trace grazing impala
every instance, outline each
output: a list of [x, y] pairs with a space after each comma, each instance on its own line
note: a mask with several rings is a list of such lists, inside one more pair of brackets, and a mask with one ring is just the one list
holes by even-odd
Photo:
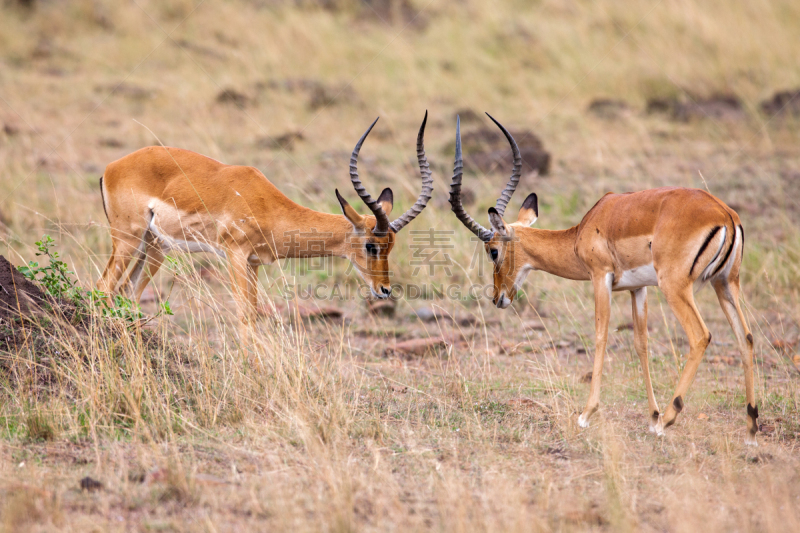
[[[569, 279], [591, 281], [594, 289], [596, 347], [590, 394], [585, 409], [577, 421], [581, 427], [586, 427], [599, 406], [600, 384], [607, 339], [612, 291], [626, 290], [631, 292], [635, 347], [641, 362], [648, 400], [651, 431], [663, 436], [663, 429], [673, 424], [684, 405], [684, 398], [711, 338], [695, 303], [693, 292], [706, 282], [711, 283], [735, 335], [744, 366], [747, 408], [747, 444], [756, 445], [758, 411], [755, 400], [753, 374], [753, 340], [738, 302], [740, 288], [739, 274], [742, 258], [744, 235], [739, 216], [720, 200], [703, 190], [670, 187], [623, 194], [608, 193], [585, 215], [579, 225], [558, 231], [529, 228], [538, 218], [538, 197], [531, 193], [523, 202], [517, 221], [509, 224], [503, 219], [505, 209], [519, 181], [522, 160], [517, 145], [507, 130], [490, 116], [505, 135], [511, 146], [514, 160], [512, 175], [496, 206], [489, 209], [490, 230], [483, 227], [465, 212], [461, 202], [462, 162], [460, 126], [457, 122], [455, 164], [450, 193], [450, 204], [459, 220], [482, 240], [494, 266], [494, 304], [501, 309], [510, 305], [529, 271], [540, 270]], [[655, 400], [648, 368], [647, 347], [647, 286], [658, 286], [688, 336], [690, 352], [671, 402], [662, 416]]]
[[344, 215], [321, 213], [297, 204], [284, 195], [258, 170], [252, 167], [227, 165], [190, 151], [175, 148], [157, 147], [143, 148], [108, 165], [100, 182], [104, 207], [111, 229], [113, 252], [97, 285], [102, 291], [114, 291], [130, 263], [135, 262], [122, 286], [138, 301], [146, 285], [162, 264], [165, 254], [172, 250], [215, 253], [228, 258], [234, 291], [242, 317], [247, 320], [254, 315], [257, 297], [257, 271], [259, 266], [282, 258], [328, 256], [347, 256], [376, 298], [387, 298], [391, 292], [388, 274], [388, 256], [395, 244], [395, 234], [422, 212], [431, 196], [432, 179], [423, 144], [427, 111], [417, 137], [417, 154], [422, 180], [422, 190], [414, 205], [392, 223], [388, 218], [393, 206], [393, 192], [387, 187], [375, 201], [361, 184], [357, 168], [357, 157], [363, 142], [378, 120], [374, 121], [355, 146], [350, 161], [350, 178], [357, 193], [374, 216], [362, 216], [335, 190]]

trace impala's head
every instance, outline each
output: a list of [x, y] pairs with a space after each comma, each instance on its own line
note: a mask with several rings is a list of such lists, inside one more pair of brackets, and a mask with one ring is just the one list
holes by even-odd
[[530, 269], [530, 265], [526, 262], [524, 253], [518, 253], [519, 239], [516, 230], [522, 227], [528, 227], [534, 223], [538, 216], [538, 202], [536, 194], [532, 193], [524, 201], [516, 222], [510, 224], [506, 223], [496, 207], [489, 208], [489, 219], [494, 233], [490, 240], [484, 244], [487, 253], [494, 266], [494, 280], [493, 303], [499, 308], [506, 308], [511, 304]]
[[459, 220], [483, 242], [487, 253], [494, 266], [494, 279], [493, 302], [498, 308], [507, 308], [512, 302], [530, 269], [525, 260], [525, 254], [521, 253], [517, 229], [532, 225], [538, 217], [538, 200], [535, 194], [529, 195], [523, 203], [517, 222], [507, 224], [502, 217], [520, 178], [522, 161], [518, 147], [510, 133], [489, 114], [489, 117], [502, 131], [511, 145], [514, 161], [512, 174], [506, 187], [494, 207], [489, 209], [489, 218], [492, 229], [484, 228], [464, 211], [461, 199], [461, 186], [463, 174], [463, 167], [460, 128], [460, 119], [457, 120], [456, 151], [454, 170], [450, 193], [451, 208]]
[[427, 111], [419, 131], [417, 141], [417, 154], [422, 180], [421, 192], [415, 204], [398, 218], [390, 222], [389, 218], [393, 205], [393, 194], [390, 188], [385, 188], [375, 201], [365, 189], [358, 175], [357, 160], [361, 146], [378, 119], [374, 121], [355, 146], [350, 161], [350, 175], [352, 183], [359, 196], [374, 216], [362, 216], [336, 191], [336, 195], [346, 219], [352, 224], [353, 230], [348, 239], [348, 256], [361, 277], [370, 287], [372, 295], [378, 298], [388, 298], [391, 293], [391, 286], [389, 276], [388, 257], [395, 244], [395, 235], [422, 212], [431, 197], [433, 182], [424, 149], [423, 140], [427, 117]]

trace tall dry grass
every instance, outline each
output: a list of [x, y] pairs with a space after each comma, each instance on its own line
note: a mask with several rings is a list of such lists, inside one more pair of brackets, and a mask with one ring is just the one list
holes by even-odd
[[[588, 392], [580, 379], [590, 367], [593, 333], [590, 287], [532, 274], [520, 304], [503, 313], [482, 300], [399, 300], [395, 319], [371, 316], [360, 301], [333, 301], [347, 313], [344, 323], [300, 321], [279, 296], [283, 277], [298, 283], [359, 284], [341, 261], [321, 272], [304, 263], [270, 266], [262, 272], [261, 305], [278, 305], [247, 342], [239, 342], [223, 266], [204, 258], [178, 257], [167, 263], [153, 285], [177, 312], [138, 331], [94, 316], [84, 333], [58, 317], [26, 324], [21, 345], [2, 354], [0, 386], [0, 519], [5, 529], [324, 530], [743, 530], [780, 531], [798, 529], [798, 391], [791, 344], [798, 336], [797, 260], [800, 248], [793, 184], [800, 170], [796, 119], [765, 116], [757, 104], [777, 90], [800, 86], [797, 61], [800, 9], [793, 2], [538, 2], [330, 2], [327, 9], [312, 2], [41, 2], [29, 11], [7, 4], [0, 8], [0, 211], [4, 226], [4, 255], [19, 265], [34, 257], [31, 243], [48, 231], [88, 288], [104, 265], [111, 246], [96, 184], [107, 162], [157, 140], [234, 163], [256, 165], [293, 200], [335, 213], [334, 186], [347, 191], [346, 161], [353, 143], [376, 114], [383, 118], [362, 151], [362, 171], [371, 190], [393, 186], [398, 210], [410, 206], [418, 189], [412, 142], [425, 109], [431, 112], [426, 144], [436, 180], [435, 198], [413, 226], [453, 231], [452, 270], [414, 275], [412, 235], [406, 234], [392, 256], [393, 281], [434, 285], [486, 283], [490, 274], [469, 265], [486, 261], [449, 212], [445, 192], [451, 167], [454, 114], [487, 110], [508, 125], [533, 129], [555, 157], [550, 177], [523, 177], [520, 196], [536, 189], [542, 202], [539, 226], [554, 228], [575, 224], [603, 192], [669, 185], [707, 187], [739, 211], [747, 230], [744, 281], [745, 308], [757, 345], [757, 390], [765, 429], [758, 452], [744, 449], [743, 383], [728, 327], [709, 290], [697, 296], [714, 338], [678, 425], [662, 440], [647, 434], [643, 388], [629, 330], [612, 331], [600, 419], [588, 431], [579, 431], [574, 419]], [[685, 338], [659, 293], [652, 291], [650, 305], [652, 368], [658, 401], [668, 399], [681, 368]], [[733, 121], [708, 117], [684, 123], [643, 112], [648, 98], [700, 99], [729, 92], [744, 103], [744, 115]], [[458, 339], [442, 353], [412, 360], [384, 356], [383, 349], [399, 340], [442, 334]], [[493, 201], [508, 169], [465, 177], [477, 200], [469, 209], [477, 218]], [[587, 104], [600, 96], [623, 99], [631, 108], [612, 121], [586, 113]], [[474, 317], [478, 326], [419, 321], [413, 310], [434, 306], [459, 319]], [[630, 316], [627, 294], [614, 297], [612, 324], [624, 326]], [[77, 481], [86, 474], [105, 483], [101, 492], [81, 492]], [[225, 89], [241, 94], [243, 107], [216, 101]], [[303, 135], [291, 149], [273, 142], [287, 132]]]

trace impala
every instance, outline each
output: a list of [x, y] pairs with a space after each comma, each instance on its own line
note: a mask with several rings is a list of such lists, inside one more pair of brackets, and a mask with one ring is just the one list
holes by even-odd
[[[513, 173], [496, 205], [488, 210], [491, 229], [484, 228], [465, 212], [460, 198], [463, 169], [459, 120], [457, 124], [455, 165], [450, 192], [451, 207], [457, 218], [481, 240], [494, 266], [493, 302], [499, 308], [508, 308], [529, 271], [540, 270], [568, 279], [592, 281], [594, 291], [596, 348], [589, 398], [578, 422], [581, 427], [588, 427], [590, 417], [598, 410], [603, 361], [606, 348], [612, 292], [626, 290], [631, 292], [635, 348], [640, 358], [649, 406], [650, 430], [660, 435], [674, 422], [684, 406], [684, 397], [695, 375], [711, 336], [696, 306], [693, 293], [708, 281], [714, 287], [720, 304], [734, 332], [743, 363], [745, 377], [747, 426], [746, 444], [756, 445], [758, 411], [755, 400], [753, 372], [753, 340], [739, 304], [739, 273], [742, 260], [744, 233], [737, 213], [708, 192], [696, 189], [668, 187], [623, 194], [608, 193], [598, 201], [577, 226], [563, 230], [545, 230], [530, 228], [538, 216], [537, 194], [531, 194], [524, 200], [516, 222], [506, 223], [502, 217], [519, 181], [522, 160], [516, 143], [507, 130], [490, 116], [510, 143], [513, 155]], [[658, 286], [688, 336], [690, 350], [674, 394], [664, 413], [660, 412], [653, 393], [647, 358], [647, 286]]]
[[355, 146], [350, 161], [350, 178], [357, 193], [371, 211], [373, 216], [362, 216], [335, 190], [343, 215], [322, 213], [299, 205], [280, 192], [260, 171], [252, 167], [227, 165], [191, 151], [165, 147], [143, 148], [108, 165], [100, 182], [104, 209], [109, 222], [113, 245], [112, 254], [98, 283], [99, 290], [114, 292], [130, 264], [134, 263], [120, 289], [127, 288], [136, 302], [161, 265], [165, 255], [172, 250], [215, 253], [228, 259], [234, 295], [245, 323], [254, 315], [257, 299], [257, 272], [259, 266], [284, 258], [330, 256], [348, 257], [376, 298], [387, 298], [391, 293], [387, 259], [395, 243], [395, 234], [422, 212], [432, 195], [432, 179], [423, 144], [427, 111], [417, 137], [417, 156], [422, 179], [421, 193], [413, 206], [391, 223], [388, 217], [393, 207], [393, 192], [387, 187], [375, 201], [365, 189], [358, 176], [357, 159], [361, 146], [377, 121], [373, 122]]

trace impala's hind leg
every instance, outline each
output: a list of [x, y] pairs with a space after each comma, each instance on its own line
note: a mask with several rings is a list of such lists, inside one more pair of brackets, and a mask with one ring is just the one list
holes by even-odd
[[158, 271], [164, 260], [164, 255], [160, 246], [155, 243], [151, 242], [147, 244], [146, 253], [143, 257], [138, 260], [136, 265], [132, 269], [128, 280], [131, 297], [137, 303], [141, 298], [143, 291]]
[[115, 235], [112, 230], [112, 240], [113, 244], [111, 256], [97, 284], [98, 290], [108, 293], [113, 293], [135, 255], [139, 246], [140, 239], [129, 235]]
[[731, 280], [722, 280], [712, 283], [717, 295], [721, 306], [734, 332], [744, 367], [747, 409], [747, 427], [746, 444], [756, 446], [756, 441], [758, 409], [756, 404], [754, 388], [753, 361], [753, 338], [746, 323], [738, 301], [740, 288], [738, 278]]
[[673, 424], [684, 405], [683, 398], [694, 378], [705, 351], [711, 340], [711, 336], [697, 309], [693, 294], [693, 287], [690, 281], [674, 282], [666, 280], [660, 285], [670, 307], [685, 331], [689, 341], [690, 351], [671, 402], [667, 407], [663, 417], [656, 427], [657, 432]]
[[647, 350], [648, 343], [647, 322], [647, 288], [643, 287], [636, 290], [631, 291], [632, 303], [632, 314], [634, 329], [634, 345], [641, 362], [643, 377], [645, 385], [649, 408], [648, 414], [650, 418], [649, 428], [651, 432], [655, 432], [660, 418], [660, 414], [653, 390], [649, 369], [648, 351]]

